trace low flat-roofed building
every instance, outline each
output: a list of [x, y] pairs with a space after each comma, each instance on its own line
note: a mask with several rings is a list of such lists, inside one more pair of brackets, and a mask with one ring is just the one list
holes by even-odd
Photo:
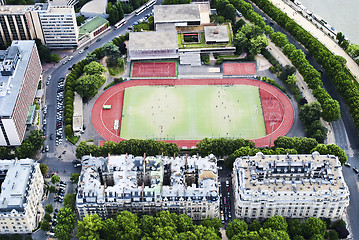
[[205, 40], [207, 44], [224, 43], [228, 43], [229, 41], [229, 36], [227, 24], [223, 26], [205, 26], [204, 29], [205, 36]]
[[156, 214], [157, 212], [166, 210], [180, 214], [186, 214], [194, 220], [199, 220], [209, 217], [219, 217], [219, 193], [217, 164], [217, 160], [214, 156], [202, 157], [195, 156], [191, 157], [184, 156], [175, 158], [163, 156], [151, 157], [135, 157], [131, 155], [122, 155], [118, 156], [110, 156], [106, 158], [98, 158], [87, 156], [82, 157], [82, 169], [78, 184], [78, 192], [76, 198], [76, 205], [81, 219], [88, 214], [97, 214], [103, 219], [115, 216], [118, 211], [128, 210], [140, 214]]
[[0, 227], [0, 234], [14, 234], [31, 233], [37, 226], [44, 214], [44, 211], [41, 204], [44, 182], [42, 174], [40, 170], [40, 164], [31, 159], [23, 159], [19, 160], [0, 160], [0, 181], [1, 185], [0, 200], [0, 222], [2, 227]]
[[75, 136], [79, 136], [82, 131], [83, 133], [83, 104], [82, 97], [78, 94], [75, 91], [74, 96], [74, 104], [73, 123], [73, 131]]
[[174, 23], [178, 26], [189, 26], [200, 25], [201, 21], [200, 6], [197, 4], [179, 4], [175, 5], [154, 5], [154, 21], [155, 25], [165, 23]]
[[82, 15], [86, 17], [91, 17], [100, 16], [106, 18], [108, 17], [108, 14], [106, 14], [107, 0], [93, 0], [89, 1], [82, 7], [80, 11], [81, 15]]
[[178, 36], [176, 31], [156, 31], [154, 32], [131, 32], [129, 36], [129, 44], [128, 49], [130, 60], [160, 59], [171, 59], [179, 57], [178, 52]]
[[342, 167], [337, 157], [332, 155], [320, 155], [317, 151], [311, 154], [305, 155], [265, 155], [258, 153], [254, 156], [242, 157], [237, 159], [234, 163], [232, 181], [233, 185], [235, 213], [237, 218], [252, 219], [262, 219], [277, 215], [287, 218], [304, 218], [313, 217], [339, 219], [344, 217], [349, 203], [349, 190], [342, 173]]
[[86, 20], [86, 22], [80, 26], [79, 31], [79, 39], [80, 45], [83, 44], [89, 40], [90, 40], [109, 29], [109, 22], [105, 19], [99, 16], [96, 16], [96, 17]]

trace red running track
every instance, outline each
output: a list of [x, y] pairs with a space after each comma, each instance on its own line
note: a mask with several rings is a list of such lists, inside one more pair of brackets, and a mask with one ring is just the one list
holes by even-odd
[[133, 62], [132, 65], [132, 72], [131, 77], [135, 78], [137, 77], [141, 78], [162, 77], [175, 77], [177, 76], [176, 67], [177, 62]]
[[[255, 142], [256, 147], [265, 147], [269, 145], [273, 146], [274, 140], [281, 136], [286, 135], [293, 125], [294, 119], [294, 110], [290, 101], [280, 90], [273, 86], [261, 81], [249, 79], [182, 79], [178, 80], [174, 79], [152, 79], [150, 80], [133, 80], [124, 82], [116, 85], [105, 91], [96, 101], [93, 107], [91, 115], [92, 124], [98, 133], [106, 140], [115, 142], [125, 140], [125, 139], [119, 137], [120, 129], [116, 130], [118, 131], [113, 130], [114, 120], [119, 120], [121, 125], [121, 120], [124, 92], [125, 88], [136, 86], [167, 85], [233, 85], [235, 84], [257, 86], [262, 91], [261, 96], [265, 97], [272, 96], [276, 98], [282, 107], [283, 113], [282, 120], [273, 132], [261, 138], [251, 140]], [[180, 148], [184, 147], [191, 148], [195, 146], [200, 140], [171, 140], [166, 142], [176, 143]], [[104, 110], [102, 105], [110, 105], [113, 107], [109, 110]], [[266, 91], [269, 95], [263, 95]]]
[[256, 68], [254, 63], [224, 63], [223, 65], [223, 69], [224, 75], [237, 76], [244, 75], [246, 76], [251, 75], [255, 75], [256, 73]]

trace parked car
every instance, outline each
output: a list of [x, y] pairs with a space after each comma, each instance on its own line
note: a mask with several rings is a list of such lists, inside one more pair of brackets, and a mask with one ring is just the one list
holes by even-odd
[[355, 167], [353, 167], [353, 169], [355, 173], [359, 173], [359, 170]]
[[74, 167], [75, 168], [83, 166], [80, 164], [75, 164]]
[[86, 50], [90, 47], [87, 46], [83, 49]]
[[79, 53], [80, 54], [82, 54], [84, 50], [80, 50]]
[[99, 42], [103, 39], [99, 38], [95, 41], [98, 42]]
[[349, 164], [351, 163], [346, 162], [344, 165], [348, 167], [352, 166]]
[[74, 164], [80, 164], [81, 162], [82, 161], [76, 159], [71, 162]]

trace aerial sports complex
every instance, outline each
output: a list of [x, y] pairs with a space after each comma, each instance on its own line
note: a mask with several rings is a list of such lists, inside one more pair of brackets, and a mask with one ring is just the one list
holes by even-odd
[[[253, 140], [257, 146], [265, 147], [273, 144], [275, 139], [286, 134], [290, 129], [294, 120], [294, 111], [290, 101], [280, 90], [273, 86], [259, 80], [244, 78], [198, 79], [162, 79], [162, 65], [159, 64], [160, 79], [141, 79], [126, 81], [112, 87], [103, 93], [96, 101], [93, 107], [91, 116], [93, 125], [98, 133], [106, 140], [116, 142], [126, 139], [152, 139], [175, 143], [181, 148], [192, 148], [202, 139], [206, 137], [217, 138], [243, 138]], [[244, 71], [248, 71], [248, 67], [243, 67]], [[148, 72], [153, 77], [154, 71]]]
[[275, 139], [288, 133], [294, 121], [294, 111], [291, 103], [287, 96], [277, 88], [262, 81], [256, 79], [256, 62], [245, 62], [235, 59], [215, 67], [205, 66], [202, 57], [211, 54], [233, 56], [236, 50], [233, 44], [233, 34], [230, 23], [219, 24], [211, 22], [209, 17], [210, 9], [208, 4], [182, 4], [180, 5], [154, 5], [154, 21], [155, 31], [131, 32], [129, 36], [128, 49], [128, 59], [132, 62], [128, 80], [111, 87], [100, 96], [94, 104], [91, 115], [92, 124], [98, 133], [107, 141], [117, 142], [126, 139], [153, 139], [161, 141], [172, 142], [183, 148], [193, 148], [201, 140], [206, 137], [213, 138], [226, 138], [230, 139], [243, 138], [253, 140], [258, 147], [272, 146]]

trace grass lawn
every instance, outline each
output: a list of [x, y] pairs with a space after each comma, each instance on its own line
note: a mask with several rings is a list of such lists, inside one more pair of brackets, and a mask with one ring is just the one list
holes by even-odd
[[108, 66], [107, 65], [110, 76], [114, 77], [120, 75], [118, 74], [122, 74], [124, 72], [125, 68], [124, 68], [126, 61], [127, 60], [123, 59], [123, 65], [121, 66], [117, 64], [114, 66]]
[[197, 140], [207, 137], [223, 137], [252, 139], [261, 137], [266, 135], [258, 87], [244, 85], [224, 86], [200, 86], [177, 86], [173, 87], [159, 86], [139, 86], [126, 88], [125, 92], [120, 137], [124, 138], [155, 139]]

